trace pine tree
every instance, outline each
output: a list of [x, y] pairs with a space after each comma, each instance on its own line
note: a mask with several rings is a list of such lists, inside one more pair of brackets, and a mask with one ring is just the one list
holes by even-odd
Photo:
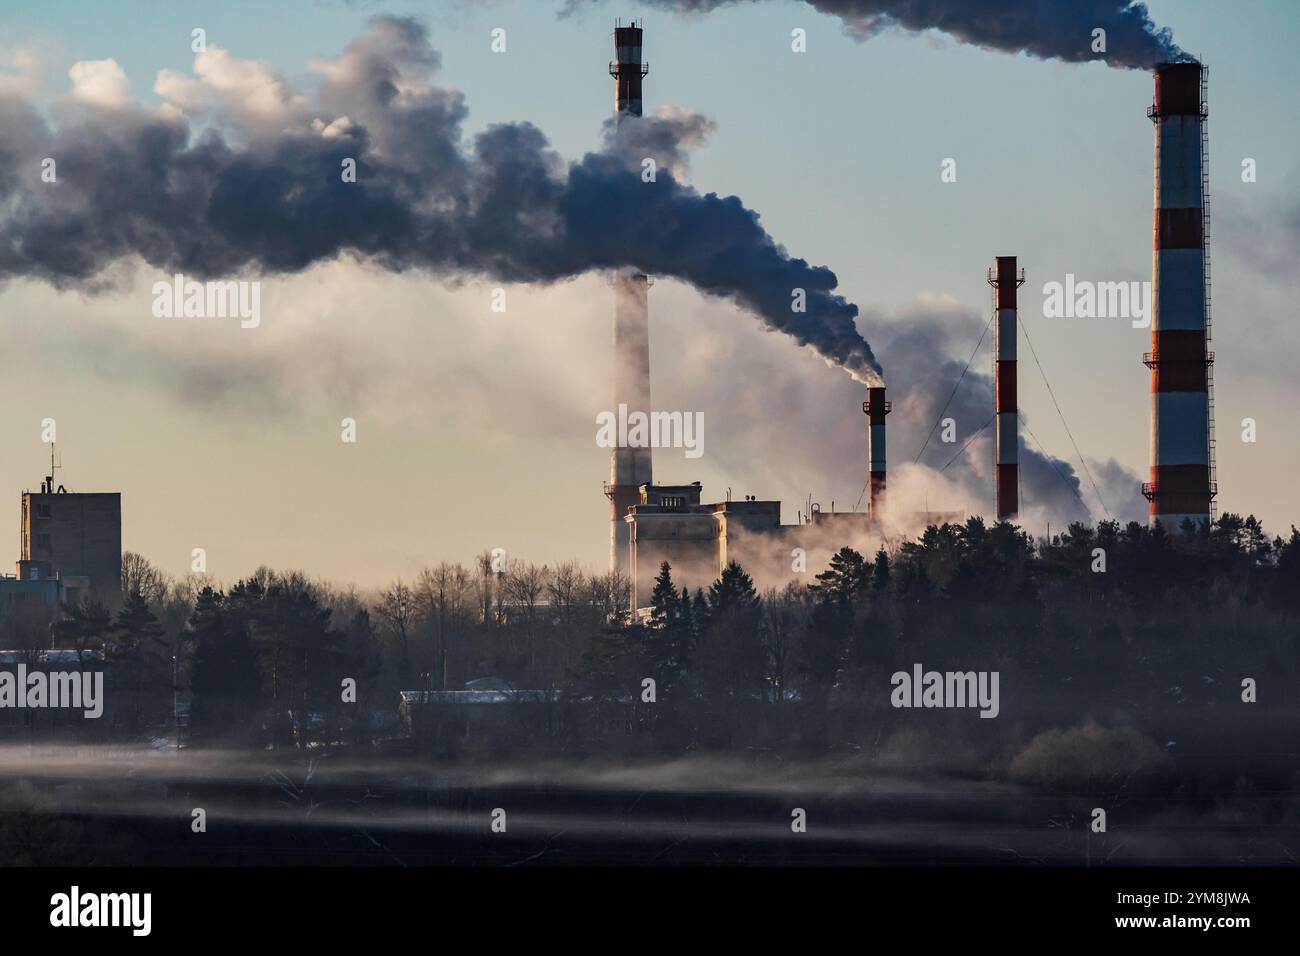
[[831, 559], [829, 568], [815, 576], [818, 583], [809, 585], [810, 590], [832, 600], [852, 600], [865, 591], [871, 567], [857, 551], [848, 547], [842, 547]]
[[241, 743], [252, 736], [259, 682], [257, 657], [244, 620], [228, 610], [225, 595], [206, 586], [199, 594], [189, 622], [189, 637], [194, 646], [191, 680], [190, 740], [199, 744], [208, 744], [227, 739]]
[[1300, 531], [1292, 525], [1290, 537], [1285, 542], [1279, 537], [1275, 546], [1278, 555], [1274, 583], [1273, 598], [1282, 607], [1292, 611], [1300, 611]]
[[677, 590], [672, 581], [670, 563], [664, 560], [661, 566], [652, 591], [650, 621], [653, 628], [665, 630], [671, 627], [677, 620], [679, 598]]
[[809, 586], [816, 599], [809, 630], [802, 645], [802, 669], [806, 678], [806, 686], [811, 702], [823, 712], [828, 705], [831, 691], [844, 664], [855, 620], [855, 604], [860, 595], [865, 593], [870, 567], [856, 550], [845, 547], [834, 555], [827, 570], [817, 575], [817, 583]]
[[111, 616], [105, 605], [90, 595], [72, 604], [64, 606], [61, 618], [55, 626], [57, 638], [61, 646], [79, 651], [84, 659], [87, 652], [101, 650], [111, 628]]
[[878, 551], [875, 557], [872, 584], [872, 590], [878, 596], [886, 593], [889, 588], [891, 576], [891, 569], [889, 556], [882, 546]]
[[686, 659], [689, 655], [689, 649], [698, 636], [697, 623], [696, 604], [692, 601], [688, 589], [683, 587], [680, 596], [678, 611], [678, 622], [681, 633], [684, 653], [683, 665], [687, 664]]
[[697, 636], [707, 628], [710, 612], [707, 596], [702, 588], [697, 588], [692, 609], [694, 619], [695, 629]]
[[679, 673], [678, 646], [680, 639], [679, 599], [677, 590], [672, 581], [670, 564], [664, 560], [655, 582], [651, 597], [651, 611], [647, 627], [644, 632], [645, 654], [651, 675], [660, 689], [666, 689], [676, 682]]
[[[733, 559], [709, 589], [707, 622], [703, 628], [699, 651], [699, 665], [702, 689], [715, 705], [722, 705], [728, 698], [741, 697], [761, 699], [765, 696], [764, 678], [766, 661], [760, 633], [761, 603], [750, 577]], [[726, 716], [729, 721], [733, 715], [729, 711]]]
[[336, 712], [340, 694], [339, 676], [344, 672], [345, 639], [343, 633], [331, 625], [331, 610], [322, 604], [318, 591], [298, 572], [280, 575], [268, 571], [236, 584], [227, 597], [227, 608], [246, 624], [261, 666], [262, 694], [270, 719], [272, 741], [277, 744], [294, 743], [302, 745], [318, 734], [317, 721]]
[[126, 729], [129, 734], [137, 734], [153, 723], [161, 723], [170, 712], [173, 704], [174, 678], [173, 654], [164, 630], [151, 610], [144, 596], [138, 591], [128, 595], [114, 622], [108, 655], [113, 664], [113, 682], [123, 700], [123, 712]]
[[736, 561], [732, 560], [727, 564], [719, 578], [710, 586], [709, 597], [710, 614], [728, 613], [734, 611], [743, 613], [752, 611], [757, 608], [759, 600], [751, 578]]

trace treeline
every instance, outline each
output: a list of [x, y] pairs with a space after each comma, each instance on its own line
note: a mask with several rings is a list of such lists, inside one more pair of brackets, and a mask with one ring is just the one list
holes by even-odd
[[921, 662], [927, 669], [1001, 672], [1002, 725], [1028, 728], [1114, 717], [1157, 728], [1173, 709], [1206, 714], [1239, 700], [1241, 679], [1267, 680], [1274, 701], [1298, 677], [1295, 629], [1300, 612], [1300, 533], [1270, 540], [1256, 520], [1228, 514], [1200, 532], [1172, 535], [1134, 523], [1075, 524], [1048, 540], [1032, 540], [1020, 527], [978, 519], [928, 528], [919, 538], [867, 556], [845, 547], [816, 575], [761, 594], [744, 568], [730, 563], [710, 587], [689, 593], [677, 588], [667, 563], [660, 570], [648, 615], [630, 613], [628, 583], [615, 575], [517, 562], [497, 571], [486, 553], [472, 567], [443, 563], [369, 597], [264, 568], [226, 589], [197, 580], [169, 581], [137, 555], [125, 555], [123, 603], [113, 613], [93, 601], [64, 609], [54, 629], [57, 646], [101, 649], [110, 672], [113, 733], [167, 735], [187, 701], [186, 743], [275, 745], [367, 741], [393, 733], [399, 691], [455, 690], [489, 678], [492, 686], [548, 691], [572, 709], [551, 746], [581, 750], [613, 745], [612, 736], [636, 736], [659, 748], [858, 745], [890, 720], [889, 675]]
[[[1139, 728], [1174, 746], [1183, 732], [1203, 741], [1255, 734], [1251, 747], [1291, 734], [1300, 704], [1294, 689], [1300, 676], [1300, 533], [1270, 539], [1255, 518], [1226, 514], [1207, 527], [1170, 534], [1135, 523], [1071, 524], [1065, 532], [1038, 541], [1008, 522], [989, 526], [980, 518], [928, 528], [918, 539], [868, 557], [843, 547], [814, 581], [757, 595], [745, 570], [731, 564], [708, 592], [691, 597], [675, 590], [668, 565], [660, 569], [650, 621], [632, 627], [634, 641], [605, 641], [588, 661], [586, 690], [629, 686], [637, 673], [653, 676], [661, 692], [649, 720], [674, 722], [668, 733], [677, 745], [759, 745], [858, 746], [916, 717], [890, 707], [891, 675], [920, 663], [926, 670], [999, 672], [1003, 699], [997, 731], [951, 711], [925, 725], [931, 734], [972, 737], [996, 735], [1020, 739], [1049, 726], [1076, 726], [1092, 719]], [[1268, 705], [1248, 712], [1240, 704], [1259, 701], [1260, 685], [1267, 687]]]

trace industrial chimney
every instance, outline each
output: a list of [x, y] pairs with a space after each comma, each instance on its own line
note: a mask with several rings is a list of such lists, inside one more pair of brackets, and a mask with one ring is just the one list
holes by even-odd
[[1010, 520], [1018, 514], [1018, 449], [1017, 352], [1017, 289], [1025, 282], [1023, 270], [1017, 273], [1016, 256], [997, 256], [994, 268], [989, 270], [987, 280], [994, 289], [996, 356], [995, 376], [996, 452], [996, 514], [999, 521]]
[[633, 20], [629, 26], [616, 25], [614, 33], [616, 60], [609, 64], [609, 73], [616, 79], [615, 96], [615, 114], [627, 114], [638, 117], [642, 116], [642, 80], [648, 72], [648, 63], [641, 62], [643, 29]]
[[[614, 412], [621, 417], [621, 406], [626, 406], [627, 414], [637, 411], [650, 414], [650, 366], [648, 312], [648, 277], [635, 270], [620, 270], [613, 278], [615, 300], [613, 330], [614, 372]], [[639, 485], [652, 482], [651, 448], [621, 447], [612, 448], [610, 480], [605, 490], [611, 504], [610, 569], [630, 576], [630, 527], [624, 519], [628, 508], [639, 502]], [[609, 71], [616, 81], [615, 108], [618, 119], [642, 116], [642, 80], [648, 71], [648, 65], [642, 62], [642, 29], [634, 22], [626, 27], [617, 25], [613, 34], [617, 59], [609, 64]]]
[[1215, 488], [1213, 469], [1212, 372], [1213, 354], [1209, 352], [1208, 233], [1205, 73], [1199, 62], [1160, 63], [1155, 69], [1155, 99], [1148, 113], [1155, 125], [1155, 162], [1152, 350], [1143, 357], [1151, 371], [1150, 478], [1141, 488], [1149, 503], [1149, 523], [1164, 523], [1166, 530], [1180, 529], [1185, 518], [1201, 524], [1210, 521]]
[[883, 386], [868, 388], [868, 400], [863, 403], [863, 411], [868, 417], [868, 458], [869, 480], [868, 514], [877, 520], [881, 518], [880, 510], [883, 505], [886, 482], [886, 445], [885, 418], [892, 406], [885, 398], [886, 391]]

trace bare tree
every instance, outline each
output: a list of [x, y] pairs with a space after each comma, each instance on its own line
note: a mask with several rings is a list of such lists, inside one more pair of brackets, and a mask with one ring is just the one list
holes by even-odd
[[763, 642], [766, 653], [767, 681], [775, 703], [780, 704], [784, 702], [793, 659], [800, 636], [807, 625], [809, 615], [806, 589], [791, 581], [782, 590], [770, 589], [763, 597]]
[[123, 598], [128, 598], [138, 593], [153, 608], [161, 605], [167, 593], [169, 583], [167, 576], [142, 555], [129, 551], [123, 553], [121, 561], [121, 582]]
[[399, 579], [394, 585], [381, 593], [379, 602], [375, 607], [375, 612], [383, 629], [397, 640], [400, 650], [400, 668], [402, 677], [408, 677], [410, 672], [410, 634], [416, 611], [413, 591]]
[[556, 568], [551, 578], [548, 588], [550, 605], [558, 631], [557, 638], [559, 654], [558, 667], [561, 672], [568, 671], [576, 661], [576, 623], [577, 613], [583, 600], [583, 592], [586, 582], [586, 577], [577, 563], [571, 561], [563, 563]]
[[473, 594], [473, 583], [470, 572], [461, 565], [443, 562], [434, 568], [426, 568], [421, 572], [415, 587], [415, 602], [421, 617], [428, 621], [435, 638], [435, 665], [442, 689], [447, 689], [449, 640], [453, 640], [460, 634], [466, 623]]
[[497, 576], [493, 569], [493, 557], [489, 551], [484, 551], [477, 556], [476, 561], [478, 573], [477, 588], [481, 622], [486, 625], [491, 620], [494, 601], [495, 583]]
[[537, 610], [543, 595], [547, 593], [551, 570], [546, 566], [523, 562], [512, 562], [502, 582], [502, 589], [513, 610], [518, 613], [523, 623], [530, 673], [535, 673], [537, 634]]
[[601, 616], [601, 623], [626, 622], [630, 616], [631, 594], [631, 584], [627, 577], [620, 571], [616, 569], [605, 574], [589, 577], [586, 586], [586, 603]]

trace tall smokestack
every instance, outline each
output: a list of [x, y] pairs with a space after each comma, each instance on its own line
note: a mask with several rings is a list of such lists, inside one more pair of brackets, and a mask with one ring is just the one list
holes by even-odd
[[1209, 522], [1216, 488], [1213, 478], [1212, 356], [1207, 347], [1209, 337], [1207, 175], [1205, 129], [1205, 74], [1201, 64], [1193, 62], [1162, 63], [1155, 68], [1155, 99], [1148, 113], [1155, 125], [1155, 163], [1152, 351], [1143, 357], [1151, 371], [1150, 480], [1141, 487], [1149, 503], [1149, 523], [1163, 523], [1168, 531], [1180, 528], [1185, 518], [1197, 523]]
[[[615, 275], [613, 281], [615, 300], [613, 329], [614, 371], [614, 414], [625, 404], [628, 413], [640, 411], [648, 415], [651, 410], [648, 311], [648, 277], [635, 270], [622, 270]], [[610, 569], [630, 576], [630, 529], [624, 518], [628, 508], [639, 502], [639, 485], [652, 482], [651, 448], [622, 447], [617, 445], [612, 449], [610, 482], [606, 491], [611, 503]], [[617, 59], [609, 64], [609, 72], [615, 79], [615, 110], [618, 118], [642, 116], [642, 80], [648, 71], [648, 65], [642, 62], [642, 30], [634, 21], [628, 27], [617, 25], [613, 34]]]
[[871, 517], [879, 518], [884, 499], [886, 483], [886, 446], [885, 417], [891, 409], [890, 403], [885, 399], [886, 389], [882, 386], [868, 388], [868, 399], [863, 405], [863, 410], [868, 416], [869, 435], [868, 444], [869, 489], [868, 512]]
[[1017, 273], [1016, 256], [997, 256], [995, 268], [989, 271], [988, 281], [994, 288], [994, 300], [996, 331], [995, 404], [996, 421], [996, 514], [999, 521], [1011, 519], [1018, 514], [1018, 457], [1017, 342], [1017, 290], [1024, 282], [1023, 271]]
[[617, 114], [629, 114], [638, 117], [642, 116], [642, 80], [648, 72], [648, 64], [641, 61], [643, 29], [633, 20], [628, 27], [616, 25], [614, 33], [616, 60], [610, 63], [609, 72], [616, 79], [615, 94], [615, 110]]

